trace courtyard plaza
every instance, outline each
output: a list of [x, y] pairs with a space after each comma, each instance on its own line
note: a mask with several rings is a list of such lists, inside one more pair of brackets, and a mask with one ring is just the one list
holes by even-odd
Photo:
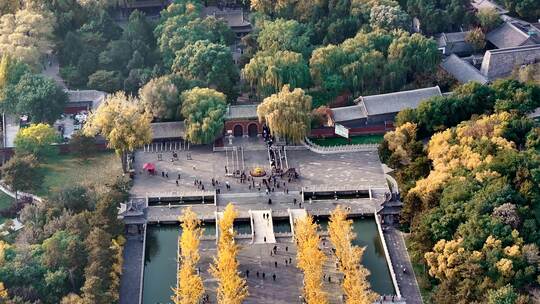
[[[250, 173], [257, 167], [267, 172], [264, 178], [268, 179], [271, 171], [268, 149], [231, 147], [239, 152], [233, 157], [230, 152], [214, 152], [210, 146], [191, 146], [189, 150], [155, 152], [139, 151], [135, 152], [133, 166], [135, 170], [134, 183], [130, 193], [132, 198], [141, 200], [147, 197], [166, 197], [208, 195], [213, 196], [216, 200], [189, 204], [202, 220], [213, 223], [229, 202], [234, 204], [240, 220], [254, 218], [253, 236], [241, 231], [237, 240], [241, 249], [238, 256], [240, 273], [247, 279], [250, 294], [245, 303], [301, 303], [302, 275], [295, 262], [296, 248], [292, 240], [292, 232], [286, 233], [273, 231], [272, 221], [294, 218], [304, 213], [326, 216], [338, 205], [346, 206], [352, 214], [360, 215], [373, 214], [381, 209], [389, 189], [376, 151], [333, 154], [318, 154], [306, 149], [283, 150], [285, 169], [294, 168], [299, 178], [284, 176], [269, 180], [268, 192], [261, 178], [251, 178]], [[217, 283], [208, 270], [216, 251], [215, 235], [207, 235], [201, 242], [201, 260], [199, 267], [210, 302], [215, 304], [215, 289]], [[186, 205], [174, 202], [170, 204], [160, 204], [148, 206], [145, 211], [145, 219], [147, 224], [178, 223], [178, 219]], [[340, 279], [328, 241], [321, 245], [327, 254], [324, 289], [328, 294], [331, 303], [341, 303]], [[307, 199], [302, 196], [303, 192], [359, 190], [370, 190], [370, 197], [325, 198]], [[237, 168], [250, 177], [241, 179], [231, 174], [232, 168]], [[145, 163], [154, 163], [155, 173], [151, 174], [142, 169]], [[266, 212], [271, 217], [266, 225], [262, 216]], [[138, 303], [138, 299], [134, 302], [121, 297], [121, 303]], [[126, 288], [122, 291], [135, 296], [134, 290]], [[134, 276], [130, 286], [141, 279]], [[279, 248], [274, 256], [272, 250], [275, 245]], [[389, 296], [385, 302], [392, 303]], [[130, 277], [122, 280], [130, 281]]]

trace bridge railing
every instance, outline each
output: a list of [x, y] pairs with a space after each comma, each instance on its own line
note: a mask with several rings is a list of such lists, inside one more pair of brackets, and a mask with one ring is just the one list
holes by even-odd
[[362, 152], [377, 151], [378, 147], [378, 144], [354, 144], [348, 145], [326, 146], [322, 146], [312, 142], [309, 138], [305, 138], [304, 143], [307, 148], [312, 151], [317, 153], [324, 154], [340, 153], [355, 152]]

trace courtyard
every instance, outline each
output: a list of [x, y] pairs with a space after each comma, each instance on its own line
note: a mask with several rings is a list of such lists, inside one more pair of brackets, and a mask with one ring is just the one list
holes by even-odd
[[[228, 146], [215, 152], [210, 146], [198, 146], [170, 151], [163, 145], [154, 152], [145, 149], [135, 152], [133, 166], [135, 173], [131, 195], [134, 200], [149, 202], [145, 210], [146, 234], [139, 238], [128, 238], [128, 247], [130, 242], [144, 245], [134, 245], [142, 254], [135, 255], [139, 261], [140, 274], [133, 275], [132, 288], [139, 282], [141, 303], [170, 303], [171, 289], [176, 283], [176, 257], [178, 238], [181, 233], [178, 218], [188, 204], [205, 224], [206, 231], [201, 242], [201, 260], [199, 267], [210, 302], [215, 304], [215, 288], [217, 283], [208, 270], [216, 253], [216, 221], [228, 203], [233, 203], [238, 213], [235, 229], [241, 249], [238, 258], [242, 274], [247, 280], [250, 294], [245, 303], [301, 303], [302, 274], [295, 264], [296, 251], [291, 225], [296, 217], [306, 213], [315, 216], [324, 239], [328, 215], [338, 205], [346, 206], [355, 220], [355, 225], [366, 218], [371, 218], [371, 228], [358, 227], [358, 245], [366, 247], [365, 263], [371, 272], [370, 279], [373, 288], [390, 303], [392, 299], [398, 300], [388, 261], [388, 254], [383, 248], [382, 230], [378, 231], [373, 215], [381, 210], [390, 191], [376, 151], [328, 154], [320, 154], [298, 147], [286, 149], [279, 147], [270, 152], [263, 143], [250, 140], [244, 145]], [[321, 245], [327, 256], [324, 288], [332, 304], [341, 302], [340, 276], [335, 268], [335, 260], [328, 241], [323, 241]], [[274, 174], [276, 178], [270, 178], [273, 166], [298, 174]], [[257, 168], [265, 172], [266, 182], [249, 174]], [[270, 225], [260, 224], [263, 212], [271, 215]], [[155, 165], [155, 172], [150, 173], [142, 168], [149, 163]], [[279, 249], [276, 255], [269, 255], [275, 245]], [[274, 159], [269, 153], [280, 155]], [[243, 171], [249, 178], [241, 178]], [[199, 201], [189, 200], [199, 197]]]

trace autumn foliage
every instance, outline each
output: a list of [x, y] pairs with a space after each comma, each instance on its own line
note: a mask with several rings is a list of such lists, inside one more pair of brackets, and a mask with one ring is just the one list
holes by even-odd
[[346, 304], [372, 304], [377, 298], [377, 294], [370, 290], [370, 285], [367, 279], [369, 271], [360, 264], [365, 248], [361, 248], [352, 244], [355, 235], [352, 231], [352, 221], [347, 219], [348, 213], [339, 205], [331, 214], [330, 220], [328, 228], [330, 239], [334, 247], [338, 263], [338, 269], [343, 273], [344, 277], [342, 284], [343, 290], [346, 296]]
[[297, 267], [303, 271], [304, 275], [303, 297], [308, 304], [324, 304], [328, 303], [327, 294], [322, 290], [323, 282], [323, 267], [326, 257], [322, 250], [319, 247], [320, 239], [317, 230], [317, 224], [313, 222], [313, 218], [309, 216], [297, 219], [295, 223], [295, 237], [298, 249], [297, 252]]
[[249, 295], [245, 279], [239, 277], [237, 256], [239, 248], [234, 239], [235, 233], [233, 229], [233, 224], [236, 217], [237, 213], [233, 205], [229, 203], [226, 207], [221, 218], [218, 221], [219, 230], [218, 249], [218, 256], [214, 258], [214, 262], [210, 270], [215, 279], [218, 281], [217, 296], [218, 303], [227, 304], [240, 304]]
[[204, 286], [201, 278], [196, 272], [196, 266], [200, 259], [199, 251], [200, 238], [202, 234], [202, 230], [200, 227], [200, 222], [195, 213], [188, 207], [184, 212], [180, 219], [181, 222], [182, 232], [179, 242], [180, 250], [180, 265], [178, 273], [178, 287], [173, 289], [175, 295], [171, 298], [175, 304], [198, 304], [204, 292]]

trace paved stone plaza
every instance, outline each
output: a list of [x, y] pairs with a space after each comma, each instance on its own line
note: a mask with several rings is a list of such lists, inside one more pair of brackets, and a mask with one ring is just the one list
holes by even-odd
[[[372, 214], [382, 210], [385, 194], [390, 191], [376, 151], [333, 154], [319, 154], [306, 150], [283, 150], [282, 162], [290, 168], [294, 168], [299, 175], [298, 179], [286, 177], [277, 179], [268, 192], [258, 179], [241, 182], [239, 178], [231, 176], [232, 168], [237, 168], [248, 173], [256, 167], [260, 167], [270, 174], [269, 152], [264, 149], [237, 149], [236, 155], [232, 152], [214, 152], [208, 145], [177, 152], [177, 159], [173, 159], [173, 152], [162, 153], [138, 151], [135, 155], [134, 167], [136, 171], [131, 196], [135, 198], [158, 197], [169, 197], [207, 194], [215, 197], [216, 201], [192, 205], [193, 210], [203, 219], [213, 221], [229, 202], [235, 204], [239, 218], [253, 220], [253, 242], [249, 235], [244, 235], [239, 241], [241, 248], [239, 255], [240, 270], [247, 278], [250, 295], [245, 303], [301, 303], [301, 288], [302, 276], [295, 264], [296, 248], [292, 242], [292, 233], [275, 233], [271, 220], [295, 218], [305, 212], [315, 215], [327, 215], [338, 205], [348, 206], [353, 214]], [[215, 240], [202, 240], [200, 269], [211, 303], [215, 303], [215, 288], [217, 284], [208, 271], [211, 262], [216, 254]], [[145, 222], [150, 223], [176, 222], [185, 206], [162, 204], [147, 207], [145, 213]], [[371, 190], [371, 198], [354, 197], [329, 199], [303, 200], [302, 191], [367, 190]], [[325, 290], [329, 295], [331, 303], [341, 303], [339, 283], [331, 250], [325, 242], [328, 261], [325, 266], [325, 276], [331, 276], [331, 282], [325, 281]], [[405, 283], [405, 296], [410, 300], [406, 303], [420, 303], [418, 290], [413, 288], [417, 285]], [[131, 288], [139, 278], [135, 275], [138, 271], [131, 271], [132, 277], [130, 286], [123, 289], [123, 294], [132, 295], [136, 294]], [[157, 173], [153, 176], [142, 170], [144, 163], [155, 163]], [[405, 252], [390, 250], [393, 257], [398, 254], [399, 265], [404, 265]], [[277, 255], [269, 255], [274, 245], [279, 247]], [[272, 215], [270, 221], [262, 217], [263, 213]], [[392, 234], [392, 244], [400, 241]], [[291, 261], [293, 265], [285, 264], [285, 260]], [[411, 279], [399, 275], [398, 279]], [[220, 182], [213, 185], [212, 180]], [[123, 281], [131, 279], [126, 276]]]

